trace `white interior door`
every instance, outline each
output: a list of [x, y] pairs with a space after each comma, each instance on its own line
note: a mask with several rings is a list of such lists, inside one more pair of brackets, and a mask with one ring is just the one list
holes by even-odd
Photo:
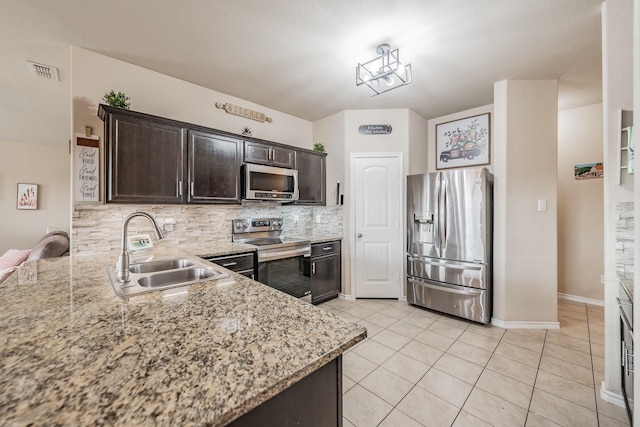
[[400, 154], [382, 155], [362, 155], [353, 155], [351, 162], [352, 175], [354, 179], [353, 194], [353, 216], [354, 246], [353, 267], [355, 274], [354, 281], [356, 298], [401, 298], [402, 254], [401, 214], [402, 210], [402, 160]]

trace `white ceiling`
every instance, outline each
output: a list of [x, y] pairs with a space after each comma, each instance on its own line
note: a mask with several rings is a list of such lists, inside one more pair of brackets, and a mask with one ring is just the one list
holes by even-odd
[[[428, 119], [493, 102], [493, 83], [505, 79], [559, 79], [559, 109], [565, 109], [601, 102], [602, 97], [600, 0], [245, 0], [0, 0], [0, 55], [3, 65], [0, 69], [0, 138], [17, 138], [6, 129], [22, 121], [10, 119], [28, 113], [40, 117], [33, 126], [49, 126], [69, 118], [69, 45], [78, 46], [312, 121], [348, 109], [409, 108]], [[414, 83], [372, 98], [366, 87], [355, 87], [355, 65], [375, 57], [375, 47], [383, 41], [399, 48], [403, 61], [412, 63]], [[27, 59], [61, 68], [61, 83], [35, 82], [27, 71]]]

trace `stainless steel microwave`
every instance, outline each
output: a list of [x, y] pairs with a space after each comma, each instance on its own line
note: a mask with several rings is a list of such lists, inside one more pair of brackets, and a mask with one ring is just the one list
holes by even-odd
[[263, 200], [283, 202], [290, 202], [298, 200], [299, 195], [298, 184], [298, 174], [296, 170], [270, 166], [253, 164], [248, 163], [243, 166], [243, 198], [247, 200]]

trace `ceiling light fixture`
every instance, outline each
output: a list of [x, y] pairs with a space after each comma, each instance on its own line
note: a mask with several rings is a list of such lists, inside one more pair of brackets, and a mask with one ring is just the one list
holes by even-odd
[[388, 91], [408, 84], [412, 82], [411, 64], [401, 64], [399, 57], [399, 49], [391, 50], [389, 44], [381, 44], [375, 49], [379, 56], [365, 63], [359, 63], [356, 69], [356, 85], [365, 84], [370, 87], [372, 92], [371, 96], [375, 96]]

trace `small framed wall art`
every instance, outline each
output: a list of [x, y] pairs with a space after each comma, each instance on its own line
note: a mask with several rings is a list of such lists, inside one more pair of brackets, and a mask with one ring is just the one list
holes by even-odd
[[490, 112], [470, 117], [436, 125], [436, 170], [490, 164]]
[[34, 210], [38, 209], [38, 184], [18, 183], [17, 186], [17, 209], [22, 210]]

